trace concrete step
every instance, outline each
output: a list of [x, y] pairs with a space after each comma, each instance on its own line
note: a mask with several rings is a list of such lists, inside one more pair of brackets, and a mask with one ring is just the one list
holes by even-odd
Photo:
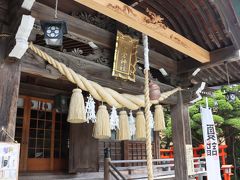
[[79, 173], [75, 174], [59, 173], [20, 173], [19, 178], [19, 180], [71, 180], [103, 180], [103, 172], [96, 172], [92, 173]]

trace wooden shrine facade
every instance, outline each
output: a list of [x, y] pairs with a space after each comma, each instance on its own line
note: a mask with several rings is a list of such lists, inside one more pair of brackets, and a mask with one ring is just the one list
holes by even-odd
[[[185, 144], [191, 144], [191, 132], [189, 124], [188, 107], [189, 100], [195, 98], [195, 91], [201, 82], [206, 82], [208, 86], [215, 86], [229, 83], [239, 83], [239, 70], [240, 66], [239, 49], [239, 17], [234, 8], [231, 0], [207, 1], [187, 0], [175, 1], [167, 0], [163, 1], [151, 0], [144, 1], [132, 0], [123, 0], [117, 2], [126, 4], [127, 10], [134, 8], [133, 14], [140, 13], [154, 24], [154, 20], [158, 20], [146, 13], [146, 8], [153, 12], [153, 16], [159, 15], [164, 18], [164, 22], [167, 27], [177, 33], [171, 42], [181, 44], [186, 48], [171, 48], [172, 44], [165, 41], [157, 41], [162, 38], [153, 31], [149, 31], [135, 23], [132, 28], [125, 25], [132, 21], [127, 21], [118, 22], [101, 13], [103, 4], [99, 1], [98, 12], [92, 10], [92, 6], [85, 1], [85, 7], [80, 1], [66, 0], [59, 1], [58, 14], [59, 19], [66, 21], [69, 33], [64, 36], [62, 48], [50, 47], [45, 44], [40, 26], [40, 21], [54, 19], [54, 1], [48, 0], [39, 0], [34, 3], [30, 11], [24, 10], [20, 7], [23, 1], [11, 0], [0, 0], [0, 120], [0, 126], [4, 126], [9, 133], [21, 143], [21, 150], [20, 171], [28, 171], [67, 170], [72, 173], [80, 171], [98, 171], [102, 167], [104, 147], [111, 147], [113, 159], [144, 159], [146, 151], [144, 142], [128, 141], [119, 142], [114, 140], [104, 141], [98, 141], [92, 137], [92, 124], [70, 125], [66, 123], [66, 112], [57, 111], [56, 104], [56, 96], [70, 97], [71, 92], [75, 85], [71, 83], [55, 69], [32, 51], [28, 50], [20, 60], [7, 56], [15, 43], [15, 35], [23, 14], [28, 14], [36, 18], [34, 27], [29, 38], [37, 47], [83, 76], [88, 79], [123, 93], [138, 94], [143, 94], [144, 85], [143, 64], [144, 55], [142, 42], [138, 47], [137, 60], [136, 82], [122, 81], [111, 76], [113, 60], [115, 37], [117, 30], [141, 40], [141, 31], [147, 33], [153, 38], [149, 38], [150, 50], [149, 52], [151, 79], [160, 86], [162, 92], [168, 91], [178, 86], [182, 87], [183, 91], [179, 92], [162, 102], [165, 105], [170, 105], [173, 127], [173, 142], [175, 150], [175, 174], [182, 180], [187, 180], [187, 162], [186, 157], [181, 155], [186, 153]], [[153, 139], [153, 154], [155, 158], [159, 157], [159, 137], [156, 132]], [[185, 50], [188, 46], [194, 47], [194, 51]], [[200, 71], [196, 75], [192, 74], [198, 67]], [[168, 75], [161, 74], [160, 69], [164, 69]], [[7, 137], [2, 141], [10, 141]]]
[[[81, 172], [95, 172], [103, 169], [104, 155], [104, 148], [111, 148], [111, 156], [112, 160], [119, 160], [123, 159], [128, 160], [137, 160], [146, 159], [146, 146], [144, 141], [128, 140], [130, 141], [122, 141], [116, 140], [116, 135], [114, 131], [111, 140], [97, 140], [92, 137], [92, 131], [93, 125], [92, 123], [79, 125], [70, 125], [67, 122], [67, 113], [59, 111], [54, 107], [54, 99], [46, 99], [33, 97], [20, 94], [17, 105], [16, 125], [15, 134], [15, 140], [21, 144], [21, 151], [19, 168], [21, 172], [44, 171], [68, 171], [72, 173]], [[154, 158], [159, 158], [159, 141], [158, 134], [156, 133], [152, 138], [153, 140], [153, 154]]]

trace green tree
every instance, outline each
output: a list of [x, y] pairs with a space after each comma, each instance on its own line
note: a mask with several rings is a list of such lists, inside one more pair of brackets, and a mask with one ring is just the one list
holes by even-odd
[[[236, 97], [236, 100], [232, 102], [227, 101], [225, 95], [226, 92], [234, 92], [238, 93], [240, 89], [240, 85], [232, 87], [224, 86], [221, 90], [217, 90], [213, 93], [213, 97], [208, 97], [208, 103], [210, 108], [212, 108], [213, 114], [213, 118], [216, 126], [217, 136], [218, 134], [219, 143], [225, 141], [228, 146], [227, 150], [228, 154], [227, 162], [230, 164], [234, 164], [234, 160], [240, 152], [240, 148], [237, 148], [236, 144], [239, 144], [240, 138], [239, 140], [240, 128], [240, 102], [239, 97]], [[197, 146], [199, 143], [203, 143], [202, 129], [201, 122], [200, 107], [205, 106], [206, 98], [204, 98], [197, 102], [189, 108], [189, 112], [191, 120], [192, 135], [193, 139], [193, 144]]]

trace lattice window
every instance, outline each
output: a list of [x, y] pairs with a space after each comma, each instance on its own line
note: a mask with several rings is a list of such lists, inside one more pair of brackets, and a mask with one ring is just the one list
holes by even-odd
[[46, 102], [35, 100], [31, 100], [30, 124], [29, 133], [29, 138], [28, 157], [31, 158], [50, 158], [51, 148], [51, 143], [52, 123], [52, 114], [53, 116], [52, 109], [52, 104], [48, 102]]

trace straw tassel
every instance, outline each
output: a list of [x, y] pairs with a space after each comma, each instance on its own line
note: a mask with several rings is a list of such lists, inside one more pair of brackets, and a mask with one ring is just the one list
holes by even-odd
[[82, 90], [78, 88], [74, 89], [71, 97], [69, 109], [68, 117], [67, 121], [71, 123], [82, 123], [86, 122], [86, 114], [84, 100], [82, 93]]
[[144, 114], [142, 111], [138, 111], [136, 115], [136, 129], [135, 138], [138, 140], [144, 140], [146, 139], [146, 135], [145, 124], [146, 122]]
[[120, 111], [119, 116], [119, 125], [118, 140], [129, 140], [130, 138], [130, 131], [129, 127], [128, 116], [126, 111]]
[[161, 131], [166, 129], [165, 125], [164, 114], [162, 105], [157, 105], [155, 106], [154, 119], [154, 131]]
[[104, 105], [100, 105], [97, 112], [96, 117], [96, 123], [94, 125], [94, 129], [93, 136], [98, 139], [109, 139], [111, 137], [110, 122], [109, 113], [108, 115], [107, 107]]

